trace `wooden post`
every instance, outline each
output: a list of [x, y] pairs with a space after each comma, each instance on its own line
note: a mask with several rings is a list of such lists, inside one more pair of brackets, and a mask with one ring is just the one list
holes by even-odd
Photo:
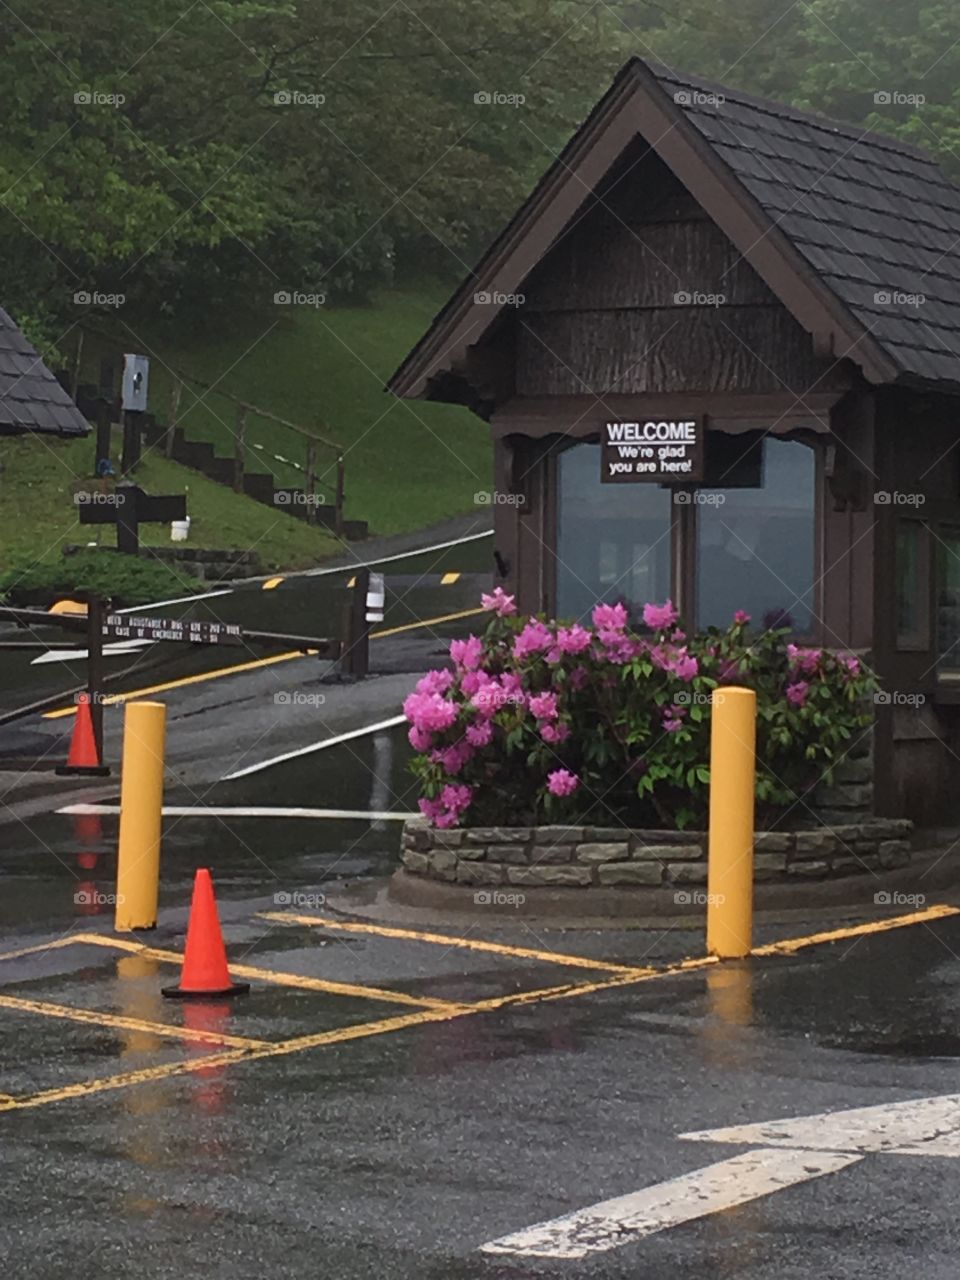
[[370, 582], [370, 568], [363, 567], [358, 569], [355, 576], [350, 605], [348, 630], [342, 667], [344, 673], [357, 678], [362, 678], [369, 674], [369, 634], [370, 626], [367, 620], [367, 598]]
[[344, 524], [343, 516], [345, 479], [345, 463], [344, 456], [339, 454], [337, 460], [335, 504], [335, 523], [334, 528], [337, 535], [342, 537]]
[[125, 476], [135, 471], [141, 461], [141, 413], [134, 411], [124, 410], [123, 415], [123, 425], [124, 429], [121, 465], [121, 473]]
[[317, 445], [314, 440], [308, 439], [306, 450], [305, 481], [306, 503], [307, 501], [306, 516], [307, 522], [312, 525], [317, 523], [316, 495], [317, 485]]
[[139, 555], [139, 536], [137, 504], [138, 492], [137, 487], [131, 483], [120, 483], [115, 488], [116, 508], [117, 550], [124, 554]]
[[100, 763], [104, 764], [103, 721], [103, 677], [104, 673], [103, 652], [103, 631], [104, 601], [99, 595], [90, 594], [87, 601], [88, 611], [88, 691], [95, 742]]
[[175, 375], [172, 389], [170, 411], [170, 420], [165, 437], [164, 448], [165, 457], [170, 460], [173, 456], [175, 441], [175, 432], [177, 428], [179, 416], [179, 410], [183, 388], [183, 382]]
[[112, 407], [109, 402], [102, 400], [97, 404], [96, 425], [96, 451], [94, 475], [102, 476], [100, 464], [104, 461], [109, 462], [111, 449], [111, 431]]
[[71, 397], [76, 403], [80, 379], [82, 357], [84, 338], [84, 330], [80, 328], [78, 334], [71, 378]]
[[234, 482], [233, 487], [237, 493], [242, 493], [244, 488], [243, 483], [245, 464], [245, 436], [248, 406], [244, 404], [239, 404], [236, 413]]

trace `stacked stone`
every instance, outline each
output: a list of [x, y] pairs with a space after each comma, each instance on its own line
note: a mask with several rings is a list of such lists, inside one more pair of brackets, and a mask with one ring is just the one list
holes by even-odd
[[[401, 857], [406, 871], [440, 881], [473, 886], [589, 887], [697, 885], [707, 883], [707, 839], [705, 833], [553, 825], [533, 828], [494, 827], [436, 831], [424, 818], [405, 822]], [[762, 881], [821, 878], [906, 866], [912, 857], [909, 836], [914, 825], [908, 820], [867, 817], [862, 821], [812, 831], [756, 833], [755, 880]]]

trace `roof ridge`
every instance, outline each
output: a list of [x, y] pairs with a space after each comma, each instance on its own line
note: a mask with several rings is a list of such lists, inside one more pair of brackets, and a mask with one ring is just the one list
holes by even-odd
[[667, 80], [716, 93], [724, 98], [756, 109], [773, 116], [817, 127], [828, 133], [842, 133], [866, 144], [912, 157], [938, 168], [938, 161], [924, 148], [904, 142], [890, 135], [867, 129], [848, 121], [842, 121], [818, 112], [798, 108], [779, 100], [766, 98], [694, 74], [676, 70], [656, 60], [634, 56], [629, 65], [643, 65], [660, 81]]

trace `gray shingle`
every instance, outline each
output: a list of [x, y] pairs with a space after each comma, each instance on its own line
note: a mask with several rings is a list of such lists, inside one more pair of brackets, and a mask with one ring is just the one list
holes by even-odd
[[0, 308], [0, 430], [24, 430], [68, 436], [88, 434], [90, 425], [7, 313]]
[[[682, 91], [681, 107], [691, 122], [840, 299], [881, 344], [902, 374], [960, 384], [960, 189], [949, 182], [930, 156], [895, 139], [743, 94], [648, 64], [670, 96]], [[885, 290], [926, 295], [925, 305], [876, 304], [874, 293]], [[720, 92], [724, 100], [716, 104], [703, 96]]]

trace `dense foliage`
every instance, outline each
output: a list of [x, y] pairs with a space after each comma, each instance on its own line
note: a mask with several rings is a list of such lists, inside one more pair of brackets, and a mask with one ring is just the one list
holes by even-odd
[[499, 824], [518, 825], [554, 820], [678, 827], [704, 822], [708, 795], [710, 698], [717, 686], [735, 684], [753, 688], [757, 695], [757, 803], [761, 824], [802, 804], [819, 782], [831, 780], [832, 771], [872, 719], [865, 701], [874, 684], [856, 656], [794, 645], [786, 629], [750, 630], [748, 615], [738, 612], [727, 629], [686, 634], [671, 603], [644, 606], [644, 634], [631, 629], [624, 605], [597, 605], [589, 627], [518, 618], [513, 599], [499, 590], [482, 599], [491, 616], [484, 636], [451, 642], [452, 667], [429, 672], [405, 702], [411, 743], [418, 752], [412, 766], [422, 786], [421, 811], [438, 826]]
[[381, 0], [215, 0], [187, 7], [178, 0], [35, 1], [0, 6], [0, 260], [3, 264], [3, 303], [44, 342], [70, 350], [72, 327], [96, 314], [98, 304], [76, 306], [75, 293], [127, 299], [122, 319], [134, 321], [138, 305], [185, 319], [201, 319], [241, 304], [259, 307], [281, 290], [359, 297], [400, 271], [462, 276], [627, 57], [635, 54], [901, 134], [932, 149], [956, 172], [960, 150], [960, 10], [943, 0], [904, 5], [853, 0], [746, 0], [732, 7], [713, 0], [678, 0], [669, 6], [633, 0], [596, 5], [577, 0], [412, 0], [390, 5]]

